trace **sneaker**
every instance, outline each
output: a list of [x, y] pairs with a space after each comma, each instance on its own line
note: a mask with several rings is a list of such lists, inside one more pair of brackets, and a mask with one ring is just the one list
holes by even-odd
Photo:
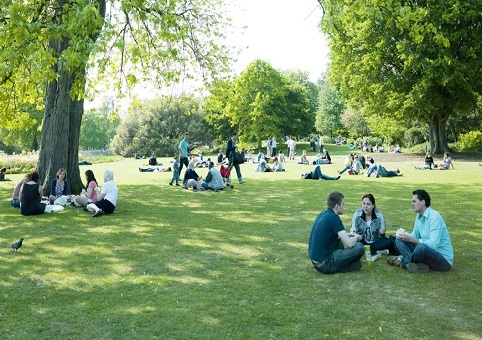
[[243, 184], [247, 182], [244, 180], [239, 180], [239, 184]]
[[400, 257], [396, 256], [391, 256], [387, 258], [387, 261], [390, 265], [395, 266], [401, 266], [401, 262]]
[[170, 183], [168, 184], [172, 186], [174, 184], [172, 182], [168, 182]]
[[181, 186], [181, 185], [177, 183], [176, 186]]
[[334, 180], [339, 180], [341, 176], [340, 175], [336, 177], [335, 176]]
[[389, 255], [389, 250], [387, 249], [383, 250], [381, 250], [377, 251], [377, 255]]
[[430, 270], [429, 266], [426, 265], [422, 263], [409, 263], [406, 265], [406, 269], [411, 273], [428, 273]]
[[100, 209], [101, 210], [99, 210], [92, 215], [92, 217], [99, 217], [105, 214], [105, 213], [104, 211]]

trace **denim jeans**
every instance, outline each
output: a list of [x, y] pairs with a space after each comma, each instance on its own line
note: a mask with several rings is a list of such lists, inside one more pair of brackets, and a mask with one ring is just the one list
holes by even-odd
[[312, 179], [320, 179], [333, 180], [336, 178], [323, 174], [322, 174], [320, 166], [319, 165], [313, 170], [312, 175]]
[[360, 260], [364, 253], [364, 246], [359, 242], [357, 242], [354, 247], [351, 248], [337, 249], [331, 254], [330, 259], [323, 264], [320, 268], [314, 268], [319, 271], [326, 274], [331, 274], [337, 272], [347, 272], [356, 271], [361, 268], [361, 264]]
[[347, 165], [338, 173], [342, 174], [346, 171], [350, 169], [351, 169], [353, 168], [349, 165]]
[[422, 263], [427, 265], [433, 270], [440, 271], [444, 272], [449, 270], [451, 266], [443, 256], [432, 248], [422, 243], [417, 244], [401, 241], [403, 240], [396, 239], [395, 244], [399, 251], [403, 257], [401, 263], [404, 268], [408, 263]]

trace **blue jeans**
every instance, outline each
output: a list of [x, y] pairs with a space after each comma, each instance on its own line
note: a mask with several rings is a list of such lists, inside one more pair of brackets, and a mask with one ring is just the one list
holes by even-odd
[[351, 169], [353, 168], [349, 165], [347, 165], [338, 173], [342, 174], [346, 171], [350, 169]]
[[432, 248], [422, 243], [417, 244], [401, 241], [403, 240], [396, 239], [395, 244], [399, 251], [403, 257], [401, 263], [404, 268], [408, 263], [422, 263], [427, 265], [433, 270], [440, 271], [444, 272], [449, 270], [451, 266], [443, 256]]
[[320, 268], [314, 268], [323, 273], [327, 274], [331, 274], [337, 272], [347, 272], [356, 271], [361, 268], [361, 263], [360, 259], [364, 254], [364, 246], [358, 241], [353, 248], [341, 248], [337, 249], [331, 254], [330, 259], [323, 264]]
[[320, 166], [318, 165], [312, 172], [312, 179], [320, 179], [333, 180], [336, 178], [332, 177], [328, 176], [329, 175], [322, 174]]

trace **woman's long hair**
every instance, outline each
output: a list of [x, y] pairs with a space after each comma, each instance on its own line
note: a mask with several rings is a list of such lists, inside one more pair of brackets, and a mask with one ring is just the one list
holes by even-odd
[[97, 181], [92, 170], [87, 170], [85, 173], [87, 180], [87, 187], [91, 181], [93, 181], [98, 185]]

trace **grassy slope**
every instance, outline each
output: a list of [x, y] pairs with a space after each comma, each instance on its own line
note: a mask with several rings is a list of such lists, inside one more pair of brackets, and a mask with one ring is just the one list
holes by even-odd
[[[360, 338], [375, 339], [444, 338], [479, 339], [482, 333], [480, 300], [482, 289], [480, 284], [482, 227], [480, 166], [473, 162], [455, 161], [456, 170], [446, 171], [418, 171], [412, 168], [420, 161], [383, 162], [387, 168], [399, 167], [405, 175], [398, 178], [371, 178], [343, 175], [341, 181], [301, 181], [298, 174], [314, 167], [286, 163], [287, 173], [254, 173], [252, 164], [242, 165], [243, 176], [248, 183], [220, 193], [195, 193], [166, 185], [172, 173], [140, 173], [136, 168], [147, 160], [129, 160], [116, 163], [89, 166], [100, 177], [107, 165], [114, 169], [120, 190], [119, 209], [114, 215], [94, 219], [81, 210], [68, 207], [63, 212], [33, 217], [22, 217], [17, 210], [9, 207], [9, 200], [14, 184], [21, 176], [9, 176], [15, 181], [0, 183], [0, 241], [6, 245], [23, 236], [26, 242], [16, 256], [6, 247], [0, 253], [0, 338], [197, 338], [201, 339], [318, 338]], [[353, 211], [361, 205], [361, 195], [372, 192], [392, 231], [399, 226], [411, 230], [415, 216], [410, 207], [411, 193], [415, 188], [426, 188], [432, 196], [432, 206], [443, 215], [450, 231], [455, 251], [455, 267], [448, 273], [432, 272], [426, 275], [414, 275], [388, 265], [383, 258], [357, 273], [322, 275], [313, 270], [307, 258], [307, 239], [315, 216], [325, 208], [325, 196], [332, 190], [342, 191], [347, 199], [343, 221], [348, 227]], [[333, 176], [343, 166], [343, 156], [336, 156], [334, 165], [323, 165], [323, 172]]]

